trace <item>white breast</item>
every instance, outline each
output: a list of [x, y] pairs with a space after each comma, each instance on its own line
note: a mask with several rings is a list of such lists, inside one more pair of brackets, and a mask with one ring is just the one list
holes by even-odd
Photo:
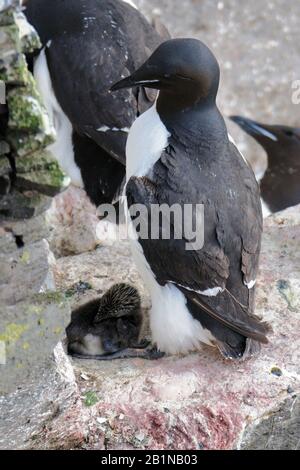
[[73, 129], [70, 121], [63, 111], [55, 96], [47, 63], [45, 52], [43, 49], [35, 62], [34, 67], [34, 75], [37, 85], [37, 86], [50, 119], [56, 131], [56, 142], [48, 147], [48, 149], [55, 157], [58, 161], [61, 167], [70, 178], [73, 184], [80, 187], [83, 187], [83, 183], [79, 167], [75, 164], [72, 136]]
[[130, 222], [128, 229], [133, 259], [144, 282], [150, 293], [152, 306], [150, 312], [150, 325], [153, 343], [157, 345], [158, 349], [169, 354], [184, 354], [196, 350], [200, 348], [201, 343], [211, 345], [214, 339], [210, 332], [202, 327], [200, 323], [193, 318], [186, 305], [186, 299], [182, 292], [172, 283], [167, 283], [163, 287], [157, 282], [149, 264], [145, 258], [141, 244], [137, 240], [137, 236], [133, 226]]
[[[152, 306], [150, 312], [150, 324], [152, 335], [152, 340], [160, 350], [170, 354], [186, 353], [199, 348], [201, 342], [211, 344], [213, 338], [209, 331], [202, 328], [201, 324], [192, 317], [186, 305], [186, 298], [176, 286], [168, 282], [163, 286], [159, 285], [151, 268], [144, 255], [142, 247], [138, 241], [136, 232], [130, 220], [128, 230], [133, 258], [140, 274], [151, 295]], [[170, 135], [160, 118], [154, 105], [134, 122], [128, 137], [126, 149], [126, 171], [127, 181], [133, 176], [145, 176], [160, 157], [162, 152], [167, 146]]]
[[170, 134], [161, 120], [154, 104], [151, 108], [144, 113], [135, 121], [130, 130], [126, 146], [126, 172], [127, 182], [131, 176], [145, 176], [160, 157], [163, 150], [167, 147]]

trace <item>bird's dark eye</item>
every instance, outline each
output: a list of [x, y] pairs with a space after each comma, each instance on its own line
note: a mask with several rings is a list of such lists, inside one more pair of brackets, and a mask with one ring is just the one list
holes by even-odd
[[291, 137], [295, 134], [291, 131], [289, 130], [287, 130], [286, 132], [285, 130], [285, 135]]

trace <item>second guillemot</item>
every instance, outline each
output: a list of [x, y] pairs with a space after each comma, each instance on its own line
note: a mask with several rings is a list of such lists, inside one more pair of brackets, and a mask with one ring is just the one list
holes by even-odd
[[254, 315], [254, 297], [262, 234], [262, 217], [258, 186], [253, 173], [229, 138], [224, 121], [216, 105], [216, 99], [219, 83], [219, 66], [213, 54], [202, 42], [194, 39], [174, 39], [161, 44], [149, 59], [134, 73], [113, 86], [112, 91], [143, 85], [159, 90], [159, 95], [155, 105], [136, 120], [129, 133], [126, 150], [126, 192], [128, 211], [133, 204], [142, 204], [148, 207], [154, 204], [180, 205], [183, 209], [186, 204], [204, 204], [204, 245], [202, 249], [186, 250], [186, 240], [174, 238], [174, 225], [170, 240], [135, 237], [131, 240], [133, 256], [142, 277], [151, 294], [150, 323], [153, 341], [161, 351], [172, 354], [185, 353], [198, 349], [201, 342], [218, 347], [221, 353], [227, 358], [238, 359], [258, 352], [260, 343], [267, 342], [268, 325]]
[[266, 125], [241, 116], [232, 116], [231, 119], [258, 142], [263, 147], [267, 154], [268, 160], [267, 168], [260, 180], [261, 197], [266, 208], [266, 215], [283, 210], [300, 203], [300, 128], [294, 128], [282, 125]]
[[[97, 205], [112, 201], [125, 176], [125, 145], [130, 126], [139, 114], [152, 105], [155, 95], [142, 88], [126, 91], [116, 96], [109, 94], [108, 89], [111, 82], [134, 71], [164, 39], [133, 5], [130, 0], [26, 0], [24, 12], [28, 20], [35, 28], [39, 34], [43, 48], [28, 59], [32, 66], [39, 90], [57, 133], [57, 140], [50, 148], [67, 174], [75, 185], [84, 188], [92, 201]], [[164, 38], [168, 37], [167, 31], [162, 29]]]

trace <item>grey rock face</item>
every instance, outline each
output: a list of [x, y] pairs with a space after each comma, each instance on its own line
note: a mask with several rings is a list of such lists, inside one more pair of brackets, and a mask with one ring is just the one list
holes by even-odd
[[50, 228], [47, 222], [46, 212], [43, 213], [35, 217], [29, 219], [5, 220], [0, 223], [0, 253], [4, 254], [8, 254], [14, 251], [19, 247], [28, 246], [41, 240], [49, 238]]
[[50, 252], [48, 244], [44, 239], [42, 241], [35, 243], [9, 254], [0, 254], [0, 269], [1, 273], [0, 288], [0, 297], [3, 303], [7, 305], [14, 305], [23, 300], [41, 292], [45, 292], [48, 290], [54, 290], [55, 286], [53, 272], [53, 268], [55, 261], [52, 253]]
[[54, 158], [43, 149], [54, 140], [53, 129], [36, 88], [34, 80], [27, 68], [24, 52], [29, 52], [40, 46], [39, 39], [35, 31], [29, 26], [19, 8], [20, 1], [0, 1], [0, 80], [6, 84], [6, 105], [1, 104], [0, 171], [0, 395], [12, 392], [25, 381], [42, 375], [41, 370], [49, 360], [54, 348], [63, 336], [65, 327], [70, 320], [70, 309], [64, 296], [56, 292], [54, 278], [55, 262], [54, 257], [45, 238], [49, 235], [50, 228], [47, 224], [46, 211], [49, 207], [53, 196], [65, 188], [67, 181]]
[[249, 427], [244, 434], [241, 449], [246, 450], [299, 450], [300, 434], [300, 396], [291, 394], [291, 397], [283, 403], [267, 417], [259, 422]]
[[0, 339], [1, 347], [0, 368], [1, 372], [0, 385], [0, 395], [12, 390], [19, 385], [50, 356], [55, 346], [64, 334], [64, 329], [70, 318], [70, 309], [65, 297], [55, 291], [54, 273], [55, 261], [53, 255], [50, 251], [47, 242], [43, 240], [8, 254], [0, 254], [0, 270], [1, 274], [0, 287]]
[[[80, 406], [80, 400], [73, 370], [67, 357], [66, 357], [61, 345], [55, 348], [53, 357], [47, 359], [44, 363], [44, 367], [41, 367], [27, 378], [26, 384], [16, 393], [0, 397], [0, 408], [1, 412], [0, 429], [0, 449], [26, 449], [35, 447], [39, 436], [41, 422], [50, 422], [53, 420], [60, 420], [60, 417], [65, 417], [65, 412], [70, 409], [76, 410], [81, 413], [85, 411]], [[69, 439], [76, 442], [77, 435], [84, 439], [84, 429], [74, 428], [68, 428]], [[16, 426], [16, 415], [17, 417], [18, 426]], [[65, 423], [67, 429], [69, 424]]]

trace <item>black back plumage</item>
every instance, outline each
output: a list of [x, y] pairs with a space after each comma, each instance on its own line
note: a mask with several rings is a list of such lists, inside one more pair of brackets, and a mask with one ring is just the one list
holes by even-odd
[[[37, 30], [46, 49], [47, 61], [55, 94], [61, 107], [73, 125], [75, 145], [75, 159], [82, 172], [85, 188], [95, 204], [112, 201], [112, 193], [116, 193], [125, 174], [125, 148], [127, 133], [119, 130], [129, 128], [137, 116], [151, 105], [155, 96], [141, 88], [121, 93], [117, 96], [108, 92], [110, 85], [122, 75], [130, 73], [147, 58], [155, 47], [163, 40], [157, 32], [135, 8], [120, 0], [28, 0], [25, 13], [29, 21]], [[85, 152], [77, 148], [77, 143], [84, 147], [86, 137], [98, 145], [89, 144]], [[102, 171], [107, 162], [108, 167], [107, 171]], [[101, 151], [97, 152], [97, 146], [101, 147]]]

